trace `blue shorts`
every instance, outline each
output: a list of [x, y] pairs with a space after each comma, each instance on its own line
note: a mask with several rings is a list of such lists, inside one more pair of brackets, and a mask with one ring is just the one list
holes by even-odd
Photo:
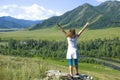
[[69, 66], [73, 66], [73, 60], [74, 60], [75, 67], [76, 66], [78, 66], [78, 59], [69, 59], [68, 58], [68, 62]]

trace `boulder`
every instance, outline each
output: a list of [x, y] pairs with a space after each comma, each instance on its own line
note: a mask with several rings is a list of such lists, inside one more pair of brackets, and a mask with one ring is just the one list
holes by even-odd
[[93, 77], [86, 74], [75, 75], [74, 74], [73, 79], [70, 78], [72, 77], [68, 76], [68, 73], [61, 72], [60, 70], [49, 70], [47, 71], [46, 72], [46, 78], [44, 80], [93, 80]]

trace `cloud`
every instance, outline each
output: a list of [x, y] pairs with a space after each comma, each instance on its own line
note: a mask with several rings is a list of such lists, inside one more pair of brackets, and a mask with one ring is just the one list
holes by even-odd
[[53, 16], [58, 16], [62, 15], [62, 13], [58, 11], [48, 10], [43, 7], [38, 5], [39, 4], [34, 4], [30, 6], [24, 6], [12, 5], [8, 5], [0, 6], [0, 16], [10, 16], [20, 19], [35, 20], [39, 20], [46, 19]]
[[[96, 1], [101, 2], [110, 1], [111, 0], [109, 0], [98, 0]], [[115, 1], [119, 1], [120, 1], [120, 0], [117, 0]], [[114, 0], [112, 0], [111, 1], [114, 1], [116, 0]]]
[[108, 0], [106, 0], [96, 0], [99, 2], [104, 2]]

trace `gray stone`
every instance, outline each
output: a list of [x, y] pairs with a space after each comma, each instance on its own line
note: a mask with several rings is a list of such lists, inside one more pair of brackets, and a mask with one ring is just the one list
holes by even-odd
[[68, 73], [64, 73], [59, 70], [49, 70], [47, 71], [46, 72], [46, 78], [44, 80], [93, 80], [93, 77], [91, 76], [86, 75], [86, 74], [75, 75], [74, 74], [73, 79], [70, 78], [72, 77], [68, 76]]

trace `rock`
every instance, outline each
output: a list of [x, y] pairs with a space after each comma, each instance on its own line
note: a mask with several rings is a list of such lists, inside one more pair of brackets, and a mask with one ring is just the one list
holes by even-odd
[[[43, 80], [71, 80], [71, 78], [72, 77], [68, 76], [68, 73], [64, 73], [59, 70], [49, 70], [47, 71], [46, 72], [46, 78]], [[91, 76], [89, 76], [85, 74], [81, 74], [79, 75], [75, 75], [73, 76], [73, 80], [93, 80], [93, 77]]]

